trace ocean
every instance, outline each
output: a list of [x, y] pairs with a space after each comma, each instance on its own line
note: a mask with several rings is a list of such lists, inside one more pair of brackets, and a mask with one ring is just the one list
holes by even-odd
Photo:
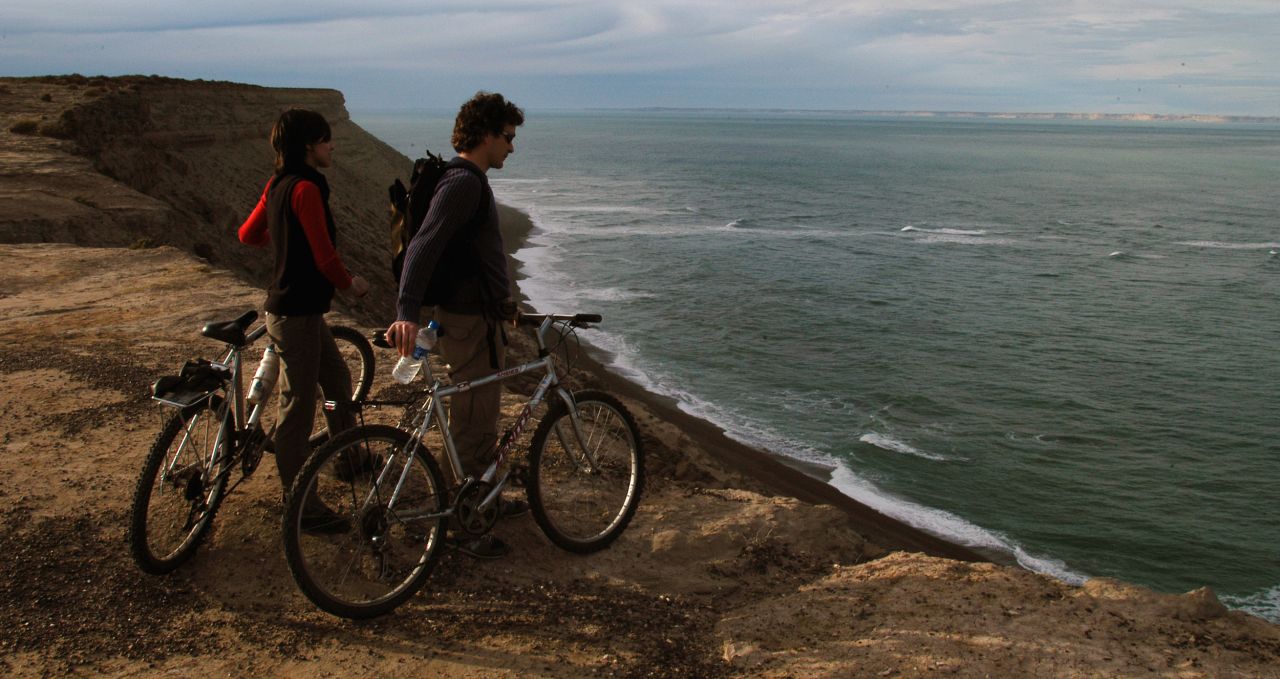
[[[532, 216], [536, 229], [520, 253], [522, 290], [539, 311], [603, 313], [605, 322], [586, 339], [611, 355], [614, 369], [749, 443], [830, 469], [833, 486], [883, 513], [1004, 560], [1075, 583], [1097, 576], [1114, 577], [1175, 593], [1210, 585], [1227, 604], [1280, 622], [1280, 154], [1280, 126], [869, 117], [840, 113], [701, 111], [528, 111], [505, 169], [490, 174], [496, 197]], [[353, 112], [354, 121], [409, 157], [448, 150], [453, 112]]]

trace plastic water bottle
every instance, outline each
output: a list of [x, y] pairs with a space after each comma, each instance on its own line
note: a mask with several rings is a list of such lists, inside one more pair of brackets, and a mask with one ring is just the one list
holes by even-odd
[[407, 357], [401, 357], [393, 369], [392, 376], [396, 381], [402, 384], [408, 384], [417, 376], [426, 357], [437, 341], [437, 331], [439, 327], [437, 321], [431, 320], [419, 330], [412, 355]]
[[251, 404], [255, 404], [264, 400], [270, 395], [278, 376], [279, 368], [279, 361], [278, 354], [274, 345], [268, 345], [264, 351], [263, 355], [252, 381], [247, 400]]

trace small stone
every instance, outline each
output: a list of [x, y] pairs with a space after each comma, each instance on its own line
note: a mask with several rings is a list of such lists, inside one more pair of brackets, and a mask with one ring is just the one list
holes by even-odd
[[1218, 618], [1227, 614], [1228, 610], [1218, 599], [1212, 588], [1206, 586], [1187, 593], [1177, 598], [1173, 615], [1177, 619], [1188, 621], [1204, 621]]

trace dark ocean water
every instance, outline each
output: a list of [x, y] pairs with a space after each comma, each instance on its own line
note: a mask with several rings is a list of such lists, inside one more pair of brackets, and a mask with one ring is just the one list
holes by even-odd
[[[1211, 584], [1229, 604], [1280, 619], [1280, 127], [1259, 126], [876, 119], [840, 115], [653, 112], [533, 113], [521, 129], [506, 169], [491, 174], [498, 200], [529, 212], [538, 228], [525, 250], [523, 290], [540, 310], [601, 312], [607, 321], [589, 340], [614, 354], [617, 368], [747, 441], [833, 468], [832, 483], [857, 499], [944, 537], [1015, 558], [1024, 565], [1074, 582], [1109, 575], [1176, 592]], [[355, 114], [355, 121], [409, 156], [448, 148], [449, 113], [371, 113]]]

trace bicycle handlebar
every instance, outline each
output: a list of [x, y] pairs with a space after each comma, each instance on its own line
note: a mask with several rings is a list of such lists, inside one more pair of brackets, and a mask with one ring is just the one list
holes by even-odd
[[[549, 318], [554, 322], [565, 322], [574, 327], [588, 327], [589, 324], [601, 322], [602, 318], [601, 314], [536, 314], [520, 313], [517, 319], [519, 325], [531, 326], [536, 327], [541, 325], [543, 321]], [[369, 338], [373, 345], [385, 349], [395, 348], [386, 339], [386, 328], [371, 331]], [[442, 328], [437, 332], [441, 335], [445, 335], [446, 329]]]
[[545, 319], [549, 318], [554, 322], [565, 322], [574, 327], [583, 327], [588, 324], [601, 322], [602, 318], [601, 314], [533, 314], [521, 313], [518, 317], [518, 323], [522, 325], [539, 326]]

